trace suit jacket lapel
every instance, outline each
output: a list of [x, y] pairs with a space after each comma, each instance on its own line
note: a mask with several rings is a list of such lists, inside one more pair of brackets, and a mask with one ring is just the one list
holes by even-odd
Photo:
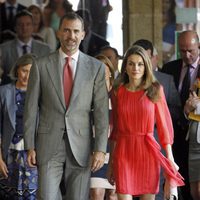
[[6, 94], [8, 94], [7, 98], [8, 98], [7, 104], [7, 108], [9, 108], [8, 110], [8, 114], [10, 119], [11, 125], [12, 123], [13, 130], [15, 130], [15, 123], [16, 119], [15, 104], [15, 86], [14, 84], [10, 84], [9, 87], [9, 92]]
[[72, 92], [70, 100], [69, 109], [67, 110], [70, 110], [70, 107], [75, 100], [79, 93], [80, 93], [82, 86], [84, 86], [84, 80], [88, 80], [90, 76], [90, 70], [88, 70], [89, 65], [87, 57], [81, 52], [80, 52], [78, 61], [77, 65], [76, 74], [74, 80]]
[[59, 52], [57, 51], [53, 54], [51, 54], [51, 59], [50, 57], [49, 61], [46, 66], [47, 70], [49, 73], [49, 75], [54, 86], [58, 96], [60, 100], [62, 105], [63, 105], [64, 109], [66, 109], [65, 101], [64, 100], [63, 89], [62, 84], [61, 77], [63, 73], [61, 71], [60, 61], [59, 56]]
[[176, 65], [175, 63], [176, 67], [172, 66], [172, 67], [174, 71], [174, 81], [177, 89], [178, 91], [179, 85], [179, 84], [181, 73], [183, 63], [182, 59], [178, 59], [180, 60], [177, 60]]
[[37, 49], [36, 44], [33, 38], [32, 43], [31, 53], [35, 54], [33, 53], [36, 52], [40, 49]]
[[10, 47], [12, 57], [17, 59], [19, 56], [17, 50], [17, 44], [18, 46], [17, 41], [16, 38], [12, 44], [11, 49]]

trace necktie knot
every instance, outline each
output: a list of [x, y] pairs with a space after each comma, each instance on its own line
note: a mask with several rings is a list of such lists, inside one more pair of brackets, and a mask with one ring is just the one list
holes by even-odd
[[66, 62], [67, 64], [68, 62], [68, 66], [69, 64], [71, 68], [71, 64], [72, 60], [71, 56], [69, 56], [65, 58]]

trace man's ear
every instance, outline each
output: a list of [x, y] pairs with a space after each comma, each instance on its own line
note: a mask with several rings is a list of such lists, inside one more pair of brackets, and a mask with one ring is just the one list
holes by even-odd
[[82, 34], [82, 40], [84, 40], [86, 32], [85, 34], [85, 31], [82, 32], [83, 36]]

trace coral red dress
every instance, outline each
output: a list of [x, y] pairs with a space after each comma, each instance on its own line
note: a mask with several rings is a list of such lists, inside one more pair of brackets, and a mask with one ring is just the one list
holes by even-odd
[[113, 166], [117, 193], [134, 195], [149, 194], [149, 193], [154, 194], [158, 192], [159, 188], [159, 183], [160, 165], [164, 168], [166, 175], [170, 181], [172, 186], [179, 186], [184, 185], [181, 175], [173, 168], [169, 160], [161, 154], [159, 145], [154, 138], [153, 134], [155, 122], [156, 123], [160, 142], [163, 147], [168, 144], [173, 144], [173, 129], [171, 119], [164, 95], [162, 86], [161, 89], [161, 97], [158, 102], [154, 103], [146, 96], [143, 90], [132, 92], [126, 89], [125, 86], [121, 86], [117, 91], [116, 98], [117, 106], [113, 104], [113, 111], [116, 117], [114, 117], [115, 122], [113, 131], [110, 140], [116, 140], [116, 145], [113, 154]]

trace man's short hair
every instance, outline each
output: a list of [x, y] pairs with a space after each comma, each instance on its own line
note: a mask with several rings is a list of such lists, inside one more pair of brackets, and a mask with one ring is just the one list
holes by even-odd
[[153, 56], [153, 46], [152, 42], [148, 41], [150, 40], [143, 39], [139, 39], [141, 40], [138, 40], [132, 44], [132, 46], [135, 45], [141, 46], [143, 48], [147, 51], [148, 50], [152, 51], [151, 52], [151, 56]]
[[16, 14], [15, 19], [15, 26], [16, 24], [18, 19], [24, 16], [29, 16], [31, 19], [33, 23], [33, 17], [32, 13], [25, 9], [21, 11]]
[[73, 12], [69, 12], [67, 13], [60, 19], [59, 28], [59, 30], [62, 24], [65, 19], [70, 20], [77, 20], [77, 19], [81, 22], [83, 31], [84, 29], [84, 22], [81, 16], [80, 17], [77, 13]]

